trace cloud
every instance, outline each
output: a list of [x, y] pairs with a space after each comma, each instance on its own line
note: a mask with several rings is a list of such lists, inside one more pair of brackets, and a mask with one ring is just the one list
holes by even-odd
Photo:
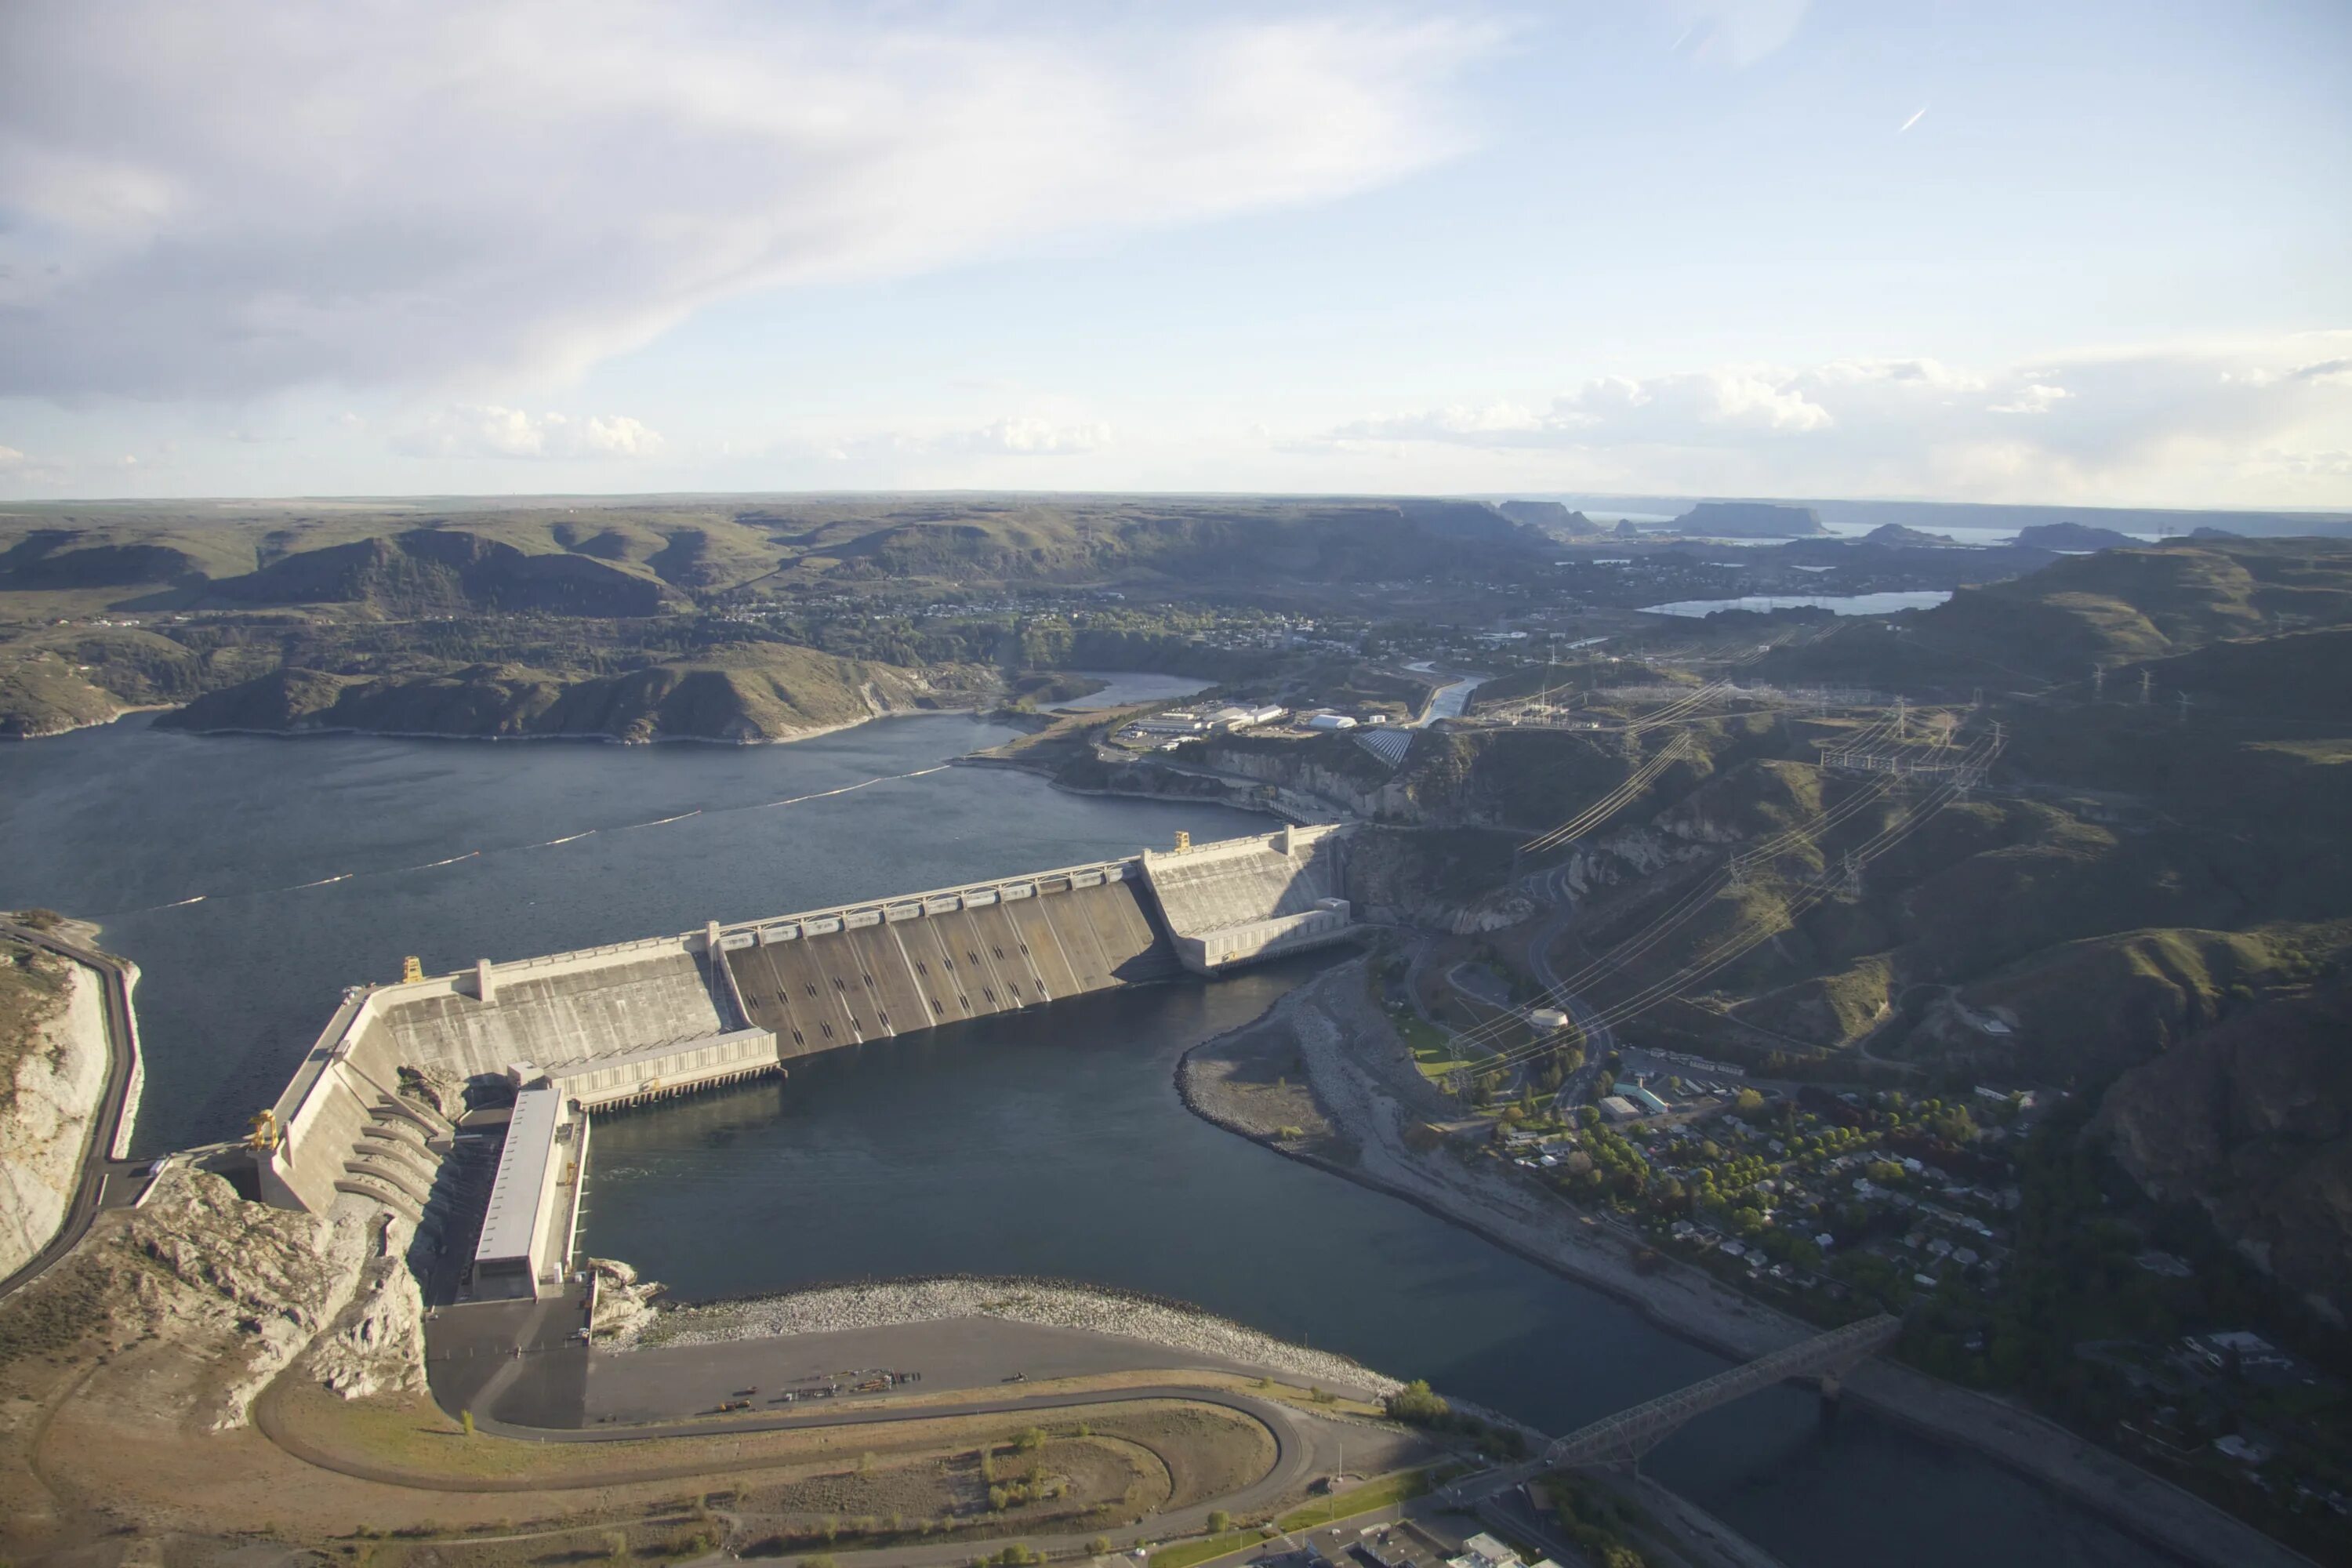
[[1330, 433], [1329, 439], [1350, 442], [1426, 441], [1496, 447], [1592, 445], [1664, 437], [1696, 431], [1731, 430], [1768, 433], [1800, 433], [1825, 428], [1834, 422], [1832, 414], [1790, 377], [1754, 367], [1735, 367], [1646, 378], [1599, 377], [1538, 409], [1510, 402], [1444, 407], [1414, 414], [1358, 421]]
[[1737, 70], [1745, 68], [1777, 52], [1793, 38], [1810, 8], [1810, 0], [1664, 0], [1664, 9], [1679, 29], [1675, 49], [1689, 58]]
[[2029, 416], [2046, 414], [2061, 401], [2072, 395], [2065, 387], [2041, 382], [2030, 382], [2017, 389], [2007, 402], [1990, 405], [1989, 411], [1995, 414]]
[[1110, 425], [1097, 420], [1060, 420], [1034, 415], [1006, 416], [980, 426], [922, 432], [888, 431], [859, 433], [825, 439], [790, 438], [771, 448], [773, 455], [789, 458], [820, 457], [833, 462], [862, 464], [932, 458], [1069, 457], [1096, 453], [1113, 445]]
[[948, 439], [949, 446], [974, 452], [1024, 456], [1058, 456], [1093, 452], [1111, 444], [1111, 429], [1106, 423], [1093, 422], [1062, 425], [1037, 417], [1002, 418], [975, 431]]
[[620, 415], [575, 419], [560, 413], [532, 414], [523, 410], [490, 405], [459, 405], [436, 413], [421, 425], [393, 437], [393, 450], [406, 457], [534, 459], [619, 458], [650, 457], [665, 446], [661, 436], [636, 419]]
[[[1746, 365], [1642, 377], [1601, 376], [1547, 401], [1503, 400], [1362, 417], [1286, 446], [1296, 452], [1483, 450], [1521, 484], [1563, 489], [1718, 489], [1741, 493], [1917, 495], [1958, 499], [2195, 505], [2344, 505], [2347, 498], [2343, 437], [2352, 415], [2352, 331], [2242, 342], [2147, 346], [2041, 356], [2015, 366], [1957, 367], [1930, 358], [1850, 359], [1796, 368]], [[1453, 465], [1454, 488], [1482, 488], [1475, 473]], [[1530, 467], [1528, 454], [1551, 454], [1547, 467]]]
[[0, 444], [0, 473], [13, 472], [31, 466], [26, 455], [21, 450]]
[[193, 9], [173, 0], [21, 0], [0, 13], [0, 394], [249, 395], [307, 383], [445, 387], [520, 375], [563, 375], [648, 341], [707, 303], [775, 287], [899, 275], [1018, 250], [1062, 237], [1171, 226], [1343, 195], [1428, 166], [1467, 147], [1455, 84], [1497, 35], [1441, 13], [1222, 19], [1145, 13], [1131, 26], [1023, 30], [986, 9], [788, 7], [741, 0], [532, 0], [293, 7], [238, 0]]

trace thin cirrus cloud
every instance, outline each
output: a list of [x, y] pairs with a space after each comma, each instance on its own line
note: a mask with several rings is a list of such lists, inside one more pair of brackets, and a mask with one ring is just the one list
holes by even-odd
[[1602, 376], [1548, 400], [1459, 405], [1349, 421], [1290, 449], [1331, 452], [1451, 447], [1555, 455], [1563, 484], [1603, 475], [1670, 486], [1675, 474], [1818, 493], [1839, 487], [1989, 500], [2101, 494], [2116, 500], [2225, 501], [2248, 490], [2325, 505], [2352, 471], [2341, 436], [2352, 424], [2352, 332], [2321, 331], [2253, 342], [2155, 346], [2046, 357], [2030, 365], [1975, 370], [1927, 359], [1843, 360], [1801, 368], [1748, 365], [1646, 377]]
[[1468, 146], [1453, 88], [1495, 37], [1479, 25], [1397, 13], [1160, 20], [1139, 30], [991, 26], [987, 11], [895, 9], [875, 23], [841, 12], [730, 0], [495, 0], [482, 5], [288, 6], [252, 0], [194, 6], [156, 0], [99, 6], [26, 0], [0, 16], [0, 205], [18, 219], [0, 230], [0, 395], [244, 396], [315, 382], [404, 388], [566, 374], [647, 342], [707, 303], [768, 288], [908, 273], [1012, 251], [1062, 236], [1169, 225], [1345, 195], [1430, 165]]

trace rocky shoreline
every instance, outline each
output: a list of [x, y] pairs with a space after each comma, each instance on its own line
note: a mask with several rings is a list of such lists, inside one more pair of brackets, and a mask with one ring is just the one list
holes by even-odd
[[982, 1317], [1047, 1327], [1076, 1329], [1153, 1343], [1174, 1351], [1273, 1367], [1318, 1383], [1390, 1393], [1402, 1384], [1339, 1355], [1297, 1345], [1181, 1302], [1058, 1280], [950, 1276], [826, 1287], [769, 1297], [665, 1308], [616, 1334], [607, 1347], [618, 1351], [709, 1343]]

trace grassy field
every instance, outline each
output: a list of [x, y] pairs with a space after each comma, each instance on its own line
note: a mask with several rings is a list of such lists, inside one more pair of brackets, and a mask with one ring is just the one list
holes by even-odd
[[1388, 1010], [1391, 1020], [1407, 1044], [1422, 1074], [1433, 1080], [1441, 1080], [1457, 1069], [1475, 1071], [1481, 1069], [1491, 1056], [1484, 1051], [1465, 1057], [1457, 1050], [1454, 1038], [1442, 1029], [1423, 1019], [1410, 1008]]
[[1419, 1469], [1397, 1473], [1304, 1506], [1279, 1517], [1276, 1524], [1285, 1531], [1299, 1531], [1318, 1527], [1379, 1510], [1423, 1495], [1431, 1486], [1431, 1471]]
[[[1418, 1468], [1387, 1477], [1284, 1513], [1275, 1522], [1275, 1529], [1285, 1531], [1305, 1531], [1368, 1513], [1423, 1495], [1430, 1489], [1432, 1471]], [[1245, 1527], [1170, 1545], [1150, 1554], [1150, 1568], [1189, 1568], [1246, 1549], [1266, 1538], [1264, 1530]]]
[[1150, 1568], [1188, 1568], [1244, 1550], [1265, 1538], [1258, 1529], [1242, 1529], [1177, 1543], [1151, 1552], [1149, 1559]]

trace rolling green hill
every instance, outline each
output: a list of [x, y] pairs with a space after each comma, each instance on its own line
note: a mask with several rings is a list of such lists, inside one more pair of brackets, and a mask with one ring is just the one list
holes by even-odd
[[1811, 646], [1779, 651], [1759, 662], [1759, 670], [1775, 680], [1854, 680], [1923, 692], [1953, 692], [1995, 685], [2020, 689], [2084, 681], [2092, 671], [2179, 657], [2226, 641], [2352, 626], [2352, 542], [2330, 539], [2207, 539], [2068, 557], [2025, 576], [1956, 591], [1948, 602], [1895, 623], [1870, 622], [1848, 626]]
[[316, 732], [336, 731], [505, 738], [573, 736], [638, 742], [687, 739], [740, 742], [789, 739], [893, 712], [972, 707], [992, 700], [1002, 688], [992, 671], [955, 666], [924, 671], [845, 659], [790, 645], [762, 644], [713, 649], [692, 660], [666, 661], [614, 675], [566, 675], [516, 665], [476, 666], [382, 676], [350, 675], [288, 667], [231, 688], [206, 693], [156, 722], [194, 731]]

